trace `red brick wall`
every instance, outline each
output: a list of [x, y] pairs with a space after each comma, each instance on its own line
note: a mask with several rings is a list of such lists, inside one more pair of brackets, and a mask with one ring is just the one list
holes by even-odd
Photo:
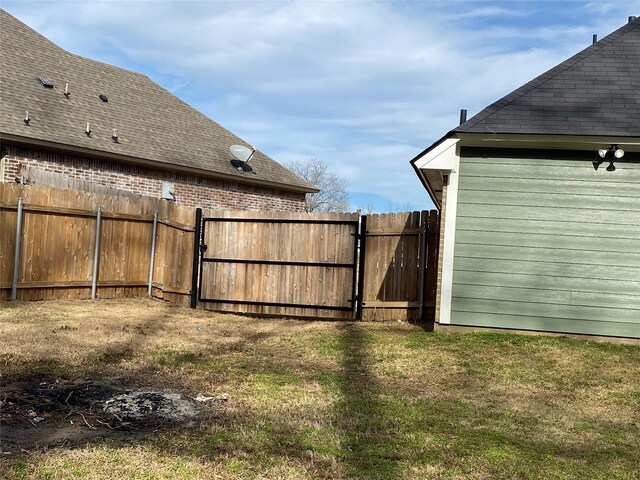
[[15, 183], [21, 164], [44, 170], [151, 197], [161, 197], [162, 181], [175, 183], [176, 202], [186, 206], [228, 210], [234, 209], [274, 211], [304, 211], [305, 194], [208, 178], [129, 165], [109, 161], [11, 145], [3, 145], [4, 155], [4, 175], [0, 181]]

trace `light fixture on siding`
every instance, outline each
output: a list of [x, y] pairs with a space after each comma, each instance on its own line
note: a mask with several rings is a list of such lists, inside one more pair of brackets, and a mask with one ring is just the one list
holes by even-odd
[[30, 121], [29, 112], [27, 111], [25, 111], [25, 115], [24, 120], [25, 125], [29, 126], [30, 125]]
[[86, 124], [85, 134], [89, 137], [91, 136], [91, 133], [90, 124], [88, 121]]
[[613, 145], [613, 144], [607, 149], [600, 149], [599, 148], [598, 153], [601, 158], [605, 158], [608, 152], [613, 152], [615, 158], [619, 159], [623, 157], [625, 153], [623, 149], [619, 148], [618, 145]]
[[67, 99], [69, 98], [71, 93], [69, 91], [69, 84], [67, 83], [66, 82], [65, 87], [64, 95]]
[[625, 154], [624, 150], [618, 147], [618, 145], [612, 144], [609, 148], [605, 149], [598, 149], [598, 154], [602, 160], [592, 162], [594, 169], [597, 170], [599, 166], [603, 163], [605, 158], [609, 152], [613, 152], [614, 159], [609, 160], [609, 164], [606, 169], [606, 171], [611, 172], [615, 171], [616, 169], [614, 162], [617, 159], [621, 159]]
[[117, 134], [117, 130], [114, 128], [113, 130], [112, 137], [111, 137], [114, 143], [118, 143], [118, 138], [119, 138]]

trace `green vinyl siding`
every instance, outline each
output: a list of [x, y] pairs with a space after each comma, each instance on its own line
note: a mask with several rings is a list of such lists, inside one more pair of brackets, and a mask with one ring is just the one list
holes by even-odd
[[629, 153], [623, 162], [616, 162], [616, 172], [606, 172], [606, 162], [596, 170], [592, 164], [596, 152], [544, 158], [539, 151], [525, 158], [483, 153], [466, 154], [463, 149], [460, 169], [454, 257], [451, 323], [461, 325], [633, 337], [640, 338], [640, 161]]

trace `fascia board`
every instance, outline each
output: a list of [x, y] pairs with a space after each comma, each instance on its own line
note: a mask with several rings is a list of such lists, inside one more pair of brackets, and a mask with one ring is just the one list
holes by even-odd
[[640, 137], [592, 136], [552, 135], [518, 134], [510, 134], [458, 133], [460, 140], [459, 145], [467, 147], [488, 147], [534, 149], [582, 150], [596, 150], [612, 144], [617, 144], [629, 151], [640, 151]]

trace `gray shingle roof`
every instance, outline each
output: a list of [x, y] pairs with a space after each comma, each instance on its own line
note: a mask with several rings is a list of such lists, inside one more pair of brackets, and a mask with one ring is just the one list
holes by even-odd
[[[98, 154], [117, 155], [137, 160], [152, 161], [167, 169], [183, 167], [203, 175], [216, 176], [244, 182], [273, 185], [296, 191], [318, 191], [311, 185], [259, 151], [250, 162], [255, 173], [240, 173], [231, 164], [230, 145], [237, 144], [248, 146], [246, 142], [179, 99], [144, 75], [74, 55], [57, 46], [0, 8], [0, 136], [16, 136], [94, 151]], [[54, 89], [45, 88], [38, 79], [44, 75], [55, 83]], [[113, 129], [117, 129], [118, 144], [111, 140]], [[72, 95], [67, 98], [63, 95], [66, 82]], [[27, 127], [24, 122], [25, 110], [32, 120]], [[106, 94], [109, 100], [107, 104], [100, 100], [99, 94]], [[88, 121], [92, 132], [90, 137], [84, 133]]]
[[611, 34], [519, 88], [486, 108], [458, 127], [453, 132], [522, 134], [640, 136], [640, 18], [637, 18]]

